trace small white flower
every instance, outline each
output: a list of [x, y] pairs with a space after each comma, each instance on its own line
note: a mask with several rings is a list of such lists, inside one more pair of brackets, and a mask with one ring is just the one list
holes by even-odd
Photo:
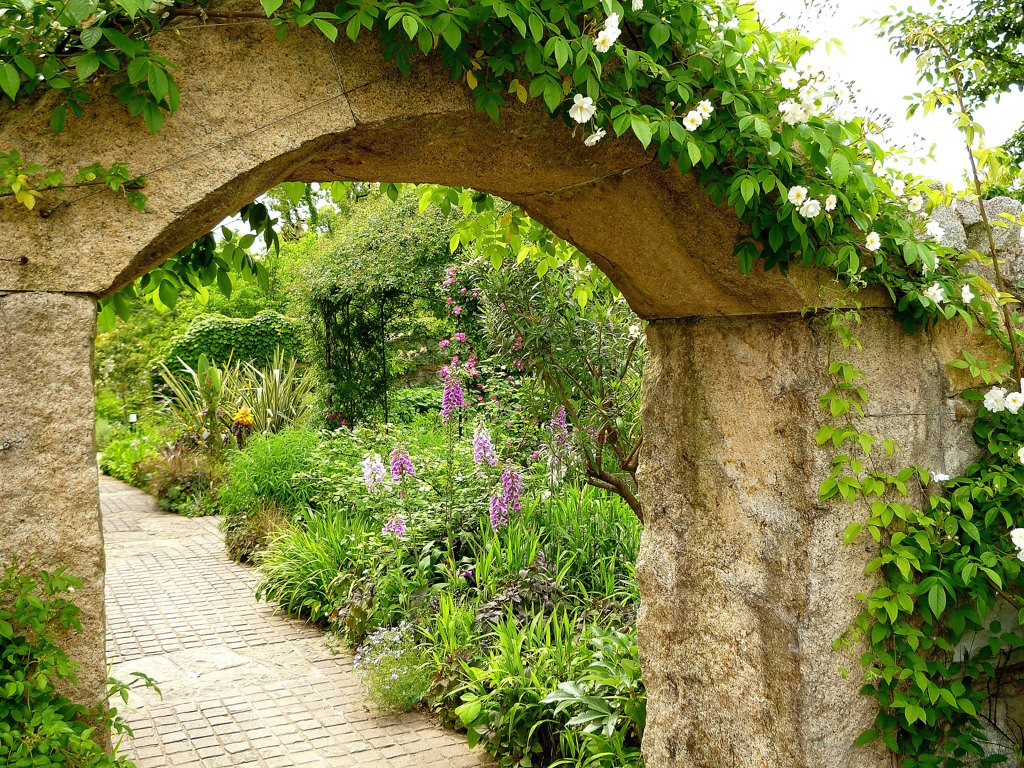
[[839, 105], [835, 109], [834, 116], [836, 120], [841, 123], [847, 123], [856, 119], [856, 112], [852, 105], [844, 103]]
[[880, 235], [876, 232], [872, 231], [866, 236], [865, 246], [868, 250], [873, 252], [879, 250], [881, 243]]
[[640, 12], [643, 8], [643, 0], [632, 0], [631, 8], [635, 12]]
[[635, 338], [639, 337], [641, 334], [641, 329], [639, 325], [631, 325], [628, 330], [629, 336]]
[[918, 212], [922, 210], [924, 202], [923, 198], [919, 195], [915, 195], [909, 202], [907, 208], [912, 212]]
[[822, 95], [819, 89], [813, 84], [807, 84], [800, 89], [799, 94], [799, 98], [806, 105], [812, 104], [818, 100]]
[[891, 188], [893, 194], [899, 197], [905, 193], [906, 185], [905, 181], [901, 179], [897, 179], [892, 183]]
[[[1024, 464], [1024, 445], [1018, 451], [1018, 458], [1020, 463]], [[1021, 553], [1018, 554], [1019, 559], [1024, 560], [1024, 557], [1021, 557]], [[1021, 551], [1024, 552], [1024, 550]]]
[[923, 295], [936, 304], [940, 304], [946, 299], [944, 286], [936, 282], [924, 291]]
[[780, 83], [782, 87], [788, 90], [793, 90], [799, 87], [800, 83], [800, 76], [795, 70], [791, 69], [781, 73], [780, 78]]
[[938, 483], [943, 483], [949, 481], [950, 477], [948, 474], [942, 473], [933, 473], [931, 477], [932, 481]]
[[683, 119], [683, 125], [687, 130], [692, 132], [697, 130], [703, 122], [703, 116], [697, 110], [690, 110]]
[[834, 193], [827, 196], [825, 201], [824, 208], [826, 212], [831, 212], [835, 210], [837, 206], [837, 197]]
[[992, 413], [998, 413], [1006, 410], [1006, 404], [1005, 400], [1007, 393], [1006, 388], [994, 387], [984, 396], [983, 406]]
[[619, 29], [620, 18], [617, 13], [612, 13], [605, 19], [605, 28], [608, 29], [612, 28]]
[[943, 238], [945, 231], [943, 227], [936, 221], [929, 221], [926, 226], [926, 233], [929, 239], [939, 241]]
[[808, 191], [806, 187], [795, 185], [788, 190], [788, 201], [794, 205], [800, 205], [807, 199]]
[[598, 34], [595, 41], [595, 48], [598, 52], [603, 53], [609, 51], [612, 46], [621, 34], [620, 29], [616, 27], [605, 26]]
[[592, 98], [583, 96], [582, 94], [577, 93], [574, 97], [573, 105], [569, 108], [569, 114], [572, 119], [581, 124], [588, 122], [596, 113], [596, 108]]
[[802, 76], [808, 76], [815, 71], [815, 66], [812, 60], [810, 52], [803, 55], [796, 65], [797, 72]]
[[1024, 404], [1024, 393], [1018, 392], [1013, 392], [1006, 395], [1005, 402], [1006, 410], [1012, 414], [1016, 414]]
[[975, 296], [971, 289], [969, 285], [963, 285], [961, 293], [962, 301], [966, 304], [970, 304], [974, 300]]
[[813, 199], [807, 199], [799, 209], [799, 213], [806, 218], [813, 218], [819, 215], [821, 212], [822, 207], [820, 201]]
[[714, 106], [710, 100], [704, 99], [697, 105], [696, 110], [700, 113], [702, 117], [706, 119], [710, 117], [714, 110]]
[[884, 166], [881, 160], [876, 160], [872, 167], [872, 172], [874, 175], [879, 176], [884, 174]]
[[1019, 549], [1024, 549], [1024, 528], [1016, 528], [1010, 531], [1010, 539], [1014, 546]]
[[585, 146], [591, 147], [595, 145], [605, 137], [606, 133], [605, 129], [599, 129], [584, 140]]
[[832, 93], [837, 100], [845, 100], [850, 94], [849, 88], [843, 83], [835, 83], [832, 87]]
[[67, 591], [70, 593], [74, 593], [75, 591], [75, 587], [71, 586], [68, 586]]
[[[1017, 553], [1017, 559], [1024, 562], [1024, 550], [1019, 550]], [[1022, 449], [1022, 453], [1019, 457], [1022, 463], [1024, 463], [1024, 449]]]

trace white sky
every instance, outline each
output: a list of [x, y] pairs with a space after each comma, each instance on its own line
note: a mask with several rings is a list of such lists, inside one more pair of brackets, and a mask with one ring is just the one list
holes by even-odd
[[[893, 0], [835, 0], [836, 12], [830, 17], [809, 20], [808, 26], [812, 37], [827, 39], [837, 38], [843, 42], [843, 52], [833, 51], [828, 60], [834, 71], [842, 77], [854, 80], [861, 89], [857, 102], [864, 107], [876, 107], [892, 117], [895, 123], [893, 137], [908, 137], [915, 133], [923, 138], [926, 150], [936, 143], [935, 159], [913, 169], [917, 173], [951, 183], [958, 188], [963, 185], [962, 177], [967, 161], [965, 143], [947, 115], [936, 113], [926, 118], [917, 115], [908, 121], [905, 117], [907, 102], [904, 97], [925, 89], [917, 84], [915, 66], [911, 58], [902, 63], [889, 52], [887, 41], [877, 38], [877, 25], [859, 26], [861, 18], [882, 16], [894, 6]], [[1014, 93], [980, 111], [975, 116], [986, 129], [986, 145], [994, 146], [1006, 139], [1021, 122], [1024, 115], [1024, 94]], [[803, 0], [755, 0], [765, 20], [778, 28], [774, 20], [783, 19], [781, 26], [794, 26], [804, 7]], [[911, 5], [920, 9], [928, 8], [927, 0], [902, 1], [895, 4], [902, 8]]]

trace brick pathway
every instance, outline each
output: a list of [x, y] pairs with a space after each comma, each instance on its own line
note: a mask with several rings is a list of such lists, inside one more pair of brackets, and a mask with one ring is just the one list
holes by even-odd
[[227, 559], [215, 518], [189, 519], [162, 512], [148, 495], [105, 476], [101, 481], [107, 564], [108, 657], [116, 677], [127, 681], [134, 670], [146, 673], [158, 681], [164, 696], [140, 688], [133, 693], [128, 719], [136, 737], [121, 746], [139, 768], [164, 768], [168, 766], [280, 768], [317, 764], [325, 768], [364, 766], [372, 768], [460, 768], [489, 765], [481, 752], [468, 750], [463, 736], [441, 729], [420, 715], [381, 716], [361, 699], [349, 656], [331, 656], [319, 631], [253, 600], [256, 572]]

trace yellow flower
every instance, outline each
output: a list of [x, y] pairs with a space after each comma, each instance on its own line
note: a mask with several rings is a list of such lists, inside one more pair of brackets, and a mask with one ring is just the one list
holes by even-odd
[[253, 416], [248, 406], [243, 404], [236, 412], [233, 417], [233, 424], [250, 427], [254, 424]]

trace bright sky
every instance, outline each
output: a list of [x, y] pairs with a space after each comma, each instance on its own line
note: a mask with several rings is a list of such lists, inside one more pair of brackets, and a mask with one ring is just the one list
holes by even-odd
[[[835, 0], [836, 12], [822, 19], [810, 19], [807, 25], [813, 37], [825, 39], [839, 38], [843, 44], [843, 52], [833, 52], [827, 61], [839, 76], [854, 80], [861, 87], [858, 103], [866, 107], [876, 107], [892, 117], [895, 123], [894, 136], [910, 137], [914, 132], [924, 139], [924, 150], [937, 143], [936, 159], [914, 169], [917, 173], [962, 187], [962, 175], [967, 162], [964, 141], [946, 114], [934, 114], [926, 118], [917, 115], [909, 121], [905, 118], [907, 102], [904, 97], [922, 90], [917, 84], [915, 66], [912, 59], [902, 63], [889, 51], [887, 42], [876, 37], [877, 26], [860, 27], [860, 20], [865, 17], [873, 18], [887, 13], [894, 6], [894, 0]], [[990, 105], [975, 115], [986, 130], [986, 143], [991, 146], [997, 145], [1007, 138], [1020, 123], [1024, 112], [1024, 94], [1015, 93], [1002, 99], [998, 105]], [[804, 0], [755, 0], [764, 18], [769, 24], [782, 17], [781, 26], [793, 26], [804, 10]], [[902, 8], [908, 5], [922, 9], [929, 7], [926, 0], [901, 1], [895, 4]]]

